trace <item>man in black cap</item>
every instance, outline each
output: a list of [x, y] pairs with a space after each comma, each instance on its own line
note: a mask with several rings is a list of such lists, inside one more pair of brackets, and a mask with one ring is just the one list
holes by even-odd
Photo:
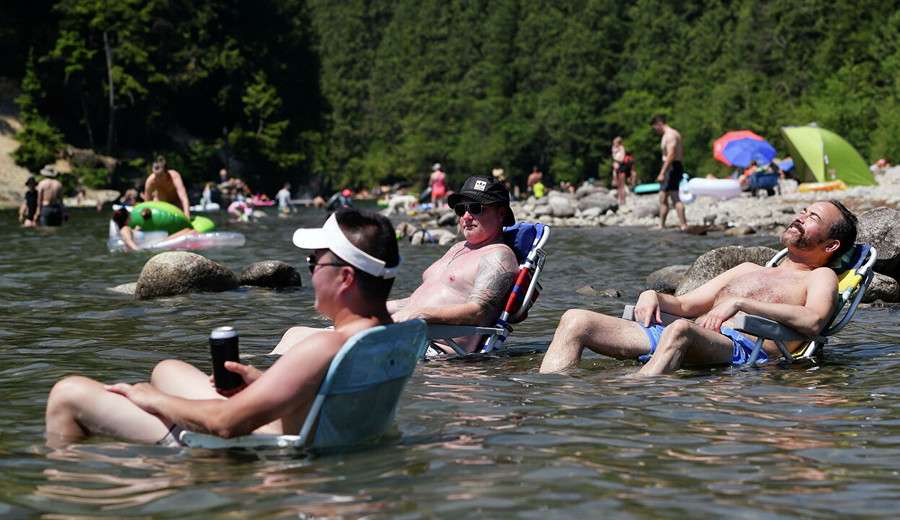
[[[495, 178], [476, 176], [467, 179], [462, 189], [448, 196], [448, 205], [456, 211], [465, 240], [452, 246], [443, 257], [430, 266], [423, 274], [423, 282], [408, 299], [388, 301], [388, 308], [396, 322], [419, 318], [431, 323], [462, 325], [493, 326], [500, 315], [514, 280], [518, 265], [514, 252], [502, 241], [502, 227], [514, 225], [515, 218], [509, 206], [509, 193], [504, 184]], [[458, 339], [458, 343], [469, 351], [475, 351], [479, 337]]]
[[[515, 280], [518, 265], [514, 252], [502, 241], [502, 227], [514, 225], [515, 218], [509, 206], [509, 192], [503, 183], [494, 178], [476, 176], [468, 179], [460, 191], [449, 195], [448, 202], [459, 217], [459, 224], [466, 239], [452, 246], [443, 257], [430, 266], [423, 274], [422, 284], [406, 299], [386, 302], [395, 323], [420, 318], [430, 323], [461, 325], [490, 326], [495, 325]], [[295, 326], [270, 353], [281, 354], [286, 352], [304, 336], [313, 333], [316, 329]], [[458, 344], [471, 353], [478, 345], [478, 337], [455, 338]], [[446, 346], [446, 353], [452, 354], [453, 350]]]

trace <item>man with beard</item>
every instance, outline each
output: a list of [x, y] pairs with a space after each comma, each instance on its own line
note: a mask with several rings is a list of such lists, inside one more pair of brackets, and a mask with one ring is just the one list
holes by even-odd
[[[620, 359], [637, 359], [645, 363], [638, 375], [655, 375], [673, 371], [685, 364], [696, 365], [742, 364], [747, 362], [756, 338], [743, 335], [729, 328], [738, 313], [754, 314], [773, 320], [806, 335], [817, 335], [826, 326], [836, 307], [837, 275], [825, 265], [833, 258], [838, 258], [853, 246], [857, 233], [857, 218], [838, 201], [815, 202], [796, 217], [782, 234], [781, 241], [789, 251], [778, 267], [764, 267], [748, 262], [731, 269], [684, 295], [676, 296], [647, 291], [640, 295], [634, 311], [635, 321], [629, 321], [584, 310], [570, 309], [563, 315], [540, 368], [541, 373], [561, 371], [578, 363], [585, 347], [600, 354]], [[767, 360], [766, 354], [778, 355], [777, 349], [771, 341], [766, 341], [758, 361]], [[678, 320], [667, 326], [660, 325], [661, 312], [692, 319]], [[792, 350], [800, 345], [788, 345]]]

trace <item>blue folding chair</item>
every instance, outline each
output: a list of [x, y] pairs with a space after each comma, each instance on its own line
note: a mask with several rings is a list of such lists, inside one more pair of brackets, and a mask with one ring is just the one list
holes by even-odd
[[506, 339], [513, 330], [512, 325], [525, 320], [529, 311], [536, 301], [542, 289], [540, 279], [547, 255], [543, 248], [550, 236], [550, 227], [544, 224], [519, 222], [504, 229], [503, 235], [504, 241], [514, 252], [520, 264], [516, 276], [516, 280], [496, 325], [487, 327], [460, 325], [428, 324], [427, 338], [440, 340], [451, 347], [458, 355], [469, 355], [453, 338], [472, 336], [485, 336], [477, 353], [488, 353], [502, 348]]
[[228, 439], [212, 435], [183, 431], [179, 439], [189, 447], [212, 448], [299, 447], [322, 448], [351, 446], [380, 436], [391, 426], [403, 388], [426, 348], [426, 324], [421, 319], [406, 322], [374, 327], [361, 332], [350, 338], [333, 359], [302, 427], [298, 435], [248, 435]]

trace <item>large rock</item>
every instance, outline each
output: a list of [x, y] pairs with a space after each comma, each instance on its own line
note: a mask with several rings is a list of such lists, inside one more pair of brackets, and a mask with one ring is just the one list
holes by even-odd
[[878, 257], [874, 270], [895, 279], [900, 279], [900, 226], [900, 213], [896, 210], [882, 207], [871, 210], [859, 215], [859, 234], [856, 243], [870, 244], [876, 248]]
[[596, 192], [579, 199], [577, 206], [580, 210], [585, 210], [589, 208], [596, 207], [601, 209], [601, 213], [605, 213], [610, 210], [614, 211], [618, 210], [618, 203], [616, 198], [608, 193]]
[[270, 288], [297, 287], [303, 286], [300, 274], [294, 266], [285, 262], [274, 260], [267, 260], [248, 265], [243, 268], [240, 277], [240, 284], [244, 285]]
[[573, 199], [569, 197], [557, 195], [555, 193], [548, 196], [552, 216], [560, 218], [566, 218], [575, 216], [576, 212], [576, 206]]
[[186, 252], [164, 252], [153, 257], [144, 266], [139, 276], [135, 289], [134, 298], [140, 300], [196, 292], [219, 292], [234, 289], [239, 286], [238, 277], [229, 269], [198, 254]]
[[866, 293], [861, 300], [862, 303], [872, 303], [879, 300], [886, 302], [896, 302], [900, 301], [900, 286], [896, 280], [887, 276], [876, 272], [874, 277]]
[[654, 272], [649, 275], [645, 282], [646, 288], [658, 292], [669, 294], [673, 294], [683, 279], [690, 266], [686, 265], [670, 265]]
[[718, 275], [744, 262], [751, 262], [764, 266], [778, 251], [769, 247], [759, 246], [748, 247], [738, 246], [727, 246], [712, 250], [697, 258], [678, 285], [675, 294], [682, 295], [698, 287]]

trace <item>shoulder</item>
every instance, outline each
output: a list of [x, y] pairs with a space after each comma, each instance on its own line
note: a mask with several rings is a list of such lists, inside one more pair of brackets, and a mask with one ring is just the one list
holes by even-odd
[[504, 243], [497, 243], [488, 245], [483, 247], [481, 256], [482, 262], [489, 262], [498, 264], [507, 270], [515, 270], [517, 266], [517, 260], [515, 254], [509, 246]]
[[300, 334], [293, 338], [290, 330], [284, 334], [289, 343], [293, 343], [279, 361], [283, 360], [289, 363], [299, 359], [306, 363], [323, 362], [327, 364], [348, 338], [345, 334], [331, 329], [323, 329], [310, 334]]
[[830, 287], [838, 283], [838, 277], [832, 268], [822, 266], [824, 267], [819, 267], [810, 272], [807, 278], [809, 285], [828, 284], [825, 286]]

